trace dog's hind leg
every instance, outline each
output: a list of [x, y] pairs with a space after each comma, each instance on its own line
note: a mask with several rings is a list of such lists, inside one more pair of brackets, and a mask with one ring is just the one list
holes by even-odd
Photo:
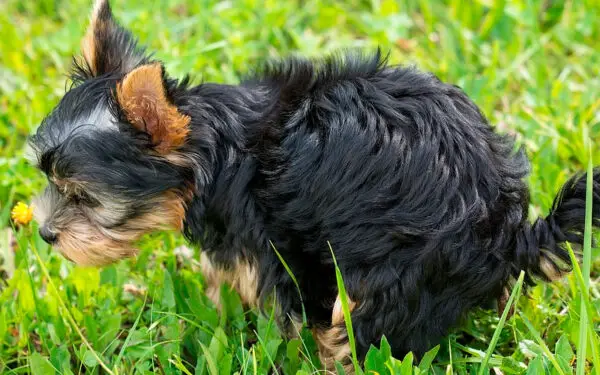
[[[342, 364], [345, 370], [346, 374], [353, 374], [354, 370], [351, 358], [351, 350], [348, 338], [340, 296], [338, 294], [332, 311], [331, 326], [327, 327], [314, 327], [312, 331], [319, 350], [319, 357], [326, 370], [335, 373], [335, 362]], [[355, 306], [354, 302], [348, 299], [349, 305], [349, 310], [352, 312]]]
[[[351, 285], [346, 286], [349, 296], [354, 296], [355, 300], [350, 302], [352, 325], [355, 339], [358, 361], [362, 363], [371, 344], [378, 348], [384, 335], [390, 344], [394, 358], [403, 358], [408, 352], [412, 352], [416, 358], [421, 358], [425, 352], [438, 343], [458, 320], [466, 309], [471, 307], [470, 300], [453, 290], [451, 284], [446, 288], [432, 289], [425, 286], [413, 290], [405, 287], [411, 281], [398, 279], [398, 283], [384, 289], [370, 289], [354, 290]], [[324, 328], [314, 328], [313, 332], [319, 348], [319, 354], [327, 370], [335, 371], [334, 366], [335, 361], [341, 362], [347, 373], [354, 373], [351, 357], [351, 352], [343, 314], [337, 301], [333, 309], [331, 326]]]

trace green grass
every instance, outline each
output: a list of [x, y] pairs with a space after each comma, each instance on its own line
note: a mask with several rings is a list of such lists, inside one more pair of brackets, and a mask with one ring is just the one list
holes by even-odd
[[[197, 265], [198, 248], [190, 258], [173, 251], [184, 243], [180, 235], [163, 232], [145, 238], [140, 256], [102, 269], [74, 267], [48, 248], [36, 233], [35, 223], [15, 230], [10, 224], [10, 209], [19, 200], [27, 202], [44, 185], [44, 177], [23, 160], [24, 139], [64, 93], [66, 73], [86, 27], [90, 4], [83, 0], [47, 0], [31, 1], [3, 0], [0, 15], [0, 267], [0, 374], [104, 374], [235, 374], [313, 374], [319, 367], [314, 340], [306, 329], [293, 340], [284, 340], [271, 319], [243, 310], [238, 295], [223, 287], [224, 314], [219, 315], [203, 293], [205, 284]], [[176, 0], [171, 1], [113, 0], [116, 16], [165, 61], [168, 71], [177, 76], [196, 71], [196, 80], [236, 83], [240, 75], [265, 58], [299, 52], [312, 57], [341, 48], [383, 46], [393, 63], [414, 64], [464, 88], [500, 131], [512, 133], [526, 146], [532, 162], [530, 213], [535, 216], [547, 212], [558, 188], [575, 171], [586, 170], [590, 157], [600, 165], [600, 50], [599, 3], [591, 0], [572, 2], [531, 0], [429, 1], [423, 0], [378, 1]], [[518, 301], [516, 316], [503, 322], [492, 311], [477, 311], [418, 363], [411, 357], [392, 359], [386, 339], [367, 356], [365, 373], [409, 373], [462, 374], [488, 373], [492, 368], [505, 374], [583, 374], [600, 372], [600, 256], [587, 241], [582, 267], [560, 282], [536, 287]]]

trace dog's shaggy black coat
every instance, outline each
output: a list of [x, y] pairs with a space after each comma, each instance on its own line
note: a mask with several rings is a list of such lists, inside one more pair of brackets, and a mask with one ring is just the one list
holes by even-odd
[[[337, 293], [330, 243], [341, 269], [350, 299], [359, 303], [351, 316], [360, 356], [385, 333], [396, 355], [401, 356], [410, 350], [419, 355], [438, 342], [466, 311], [476, 306], [489, 305], [523, 269], [529, 280], [548, 277], [540, 268], [541, 258], [546, 257], [558, 273], [568, 269], [569, 254], [558, 244], [567, 240], [580, 244], [584, 225], [585, 179], [578, 176], [566, 183], [550, 215], [531, 224], [528, 220], [529, 198], [525, 180], [529, 164], [523, 150], [516, 150], [512, 138], [495, 133], [478, 109], [459, 88], [441, 82], [435, 77], [410, 68], [387, 67], [379, 54], [364, 58], [353, 54], [318, 62], [292, 58], [270, 67], [262, 74], [235, 87], [204, 85], [186, 91], [173, 90], [176, 105], [197, 120], [188, 151], [210, 149], [211, 180], [187, 211], [185, 234], [194, 242], [199, 243], [225, 264], [242, 252], [260, 267], [260, 295], [267, 296], [275, 289], [282, 314], [301, 314], [299, 293], [268, 241], [273, 243], [299, 282], [310, 324], [329, 326], [332, 306]], [[600, 224], [600, 170], [594, 173], [594, 224]], [[206, 138], [207, 124], [214, 138]]]
[[[275, 292], [281, 318], [301, 316], [302, 306], [298, 291], [273, 248], [277, 249], [298, 281], [309, 324], [323, 328], [331, 327], [332, 308], [338, 293], [330, 244], [341, 268], [349, 298], [356, 303], [351, 316], [360, 357], [385, 334], [396, 357], [412, 351], [419, 356], [441, 339], [468, 310], [499, 298], [523, 269], [530, 284], [539, 278], [548, 280], [569, 269], [569, 257], [561, 245], [566, 241], [581, 243], [585, 203], [585, 175], [577, 175], [565, 184], [548, 216], [531, 223], [528, 219], [529, 200], [527, 187], [528, 159], [509, 136], [498, 135], [463, 91], [415, 68], [388, 66], [378, 52], [366, 57], [352, 52], [320, 61], [292, 58], [271, 64], [237, 86], [206, 83], [196, 86], [163, 75], [167, 96], [180, 112], [191, 117], [189, 137], [178, 151], [195, 162], [184, 166], [151, 152], [148, 136], [129, 127], [113, 96], [116, 85], [127, 73], [123, 67], [134, 67], [154, 61], [136, 46], [129, 32], [113, 24], [99, 48], [108, 50], [92, 74], [87, 66], [77, 68], [75, 85], [32, 139], [45, 173], [100, 184], [126, 207], [118, 226], [152, 209], [152, 197], [167, 190], [193, 188], [193, 198], [187, 202], [184, 232], [191, 242], [199, 244], [215, 263], [226, 267], [241, 257], [258, 269], [258, 293], [262, 301]], [[101, 127], [97, 131], [79, 132], [77, 118], [86, 117], [99, 106], [108, 108], [119, 128]], [[594, 170], [594, 225], [600, 225], [600, 169]], [[108, 4], [98, 23], [110, 17]]]

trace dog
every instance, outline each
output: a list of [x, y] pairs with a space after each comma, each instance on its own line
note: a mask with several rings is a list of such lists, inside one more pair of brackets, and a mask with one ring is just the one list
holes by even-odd
[[[75, 59], [71, 87], [30, 139], [38, 168], [47, 176], [48, 185], [35, 202], [40, 236], [76, 264], [101, 266], [136, 254], [134, 243], [145, 233], [175, 228], [202, 249], [201, 263], [210, 298], [219, 306], [219, 285], [226, 283], [235, 288], [246, 305], [261, 309], [274, 294], [282, 330], [298, 322], [304, 310], [326, 368], [338, 361], [351, 371], [351, 352], [335, 274], [334, 255], [343, 277], [359, 361], [385, 334], [396, 357], [412, 352], [419, 357], [442, 339], [472, 309], [502, 299], [523, 269], [527, 285], [558, 279], [572, 268], [564, 243], [581, 244], [584, 229], [586, 174], [578, 173], [565, 183], [548, 215], [529, 221], [528, 158], [512, 137], [497, 133], [478, 108], [461, 89], [413, 67], [391, 66], [379, 50], [371, 54], [344, 52], [320, 59], [293, 57], [264, 63], [238, 85], [207, 83], [193, 85], [189, 77], [174, 79], [113, 16], [108, 0], [97, 0], [82, 45], [82, 59]], [[600, 227], [600, 167], [593, 171], [593, 224]]]

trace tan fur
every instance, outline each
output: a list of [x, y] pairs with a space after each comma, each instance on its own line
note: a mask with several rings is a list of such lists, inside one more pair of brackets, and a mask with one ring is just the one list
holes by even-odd
[[[346, 330], [341, 300], [339, 294], [335, 301], [332, 311], [332, 326], [326, 329], [318, 328], [313, 329], [313, 334], [319, 349], [319, 356], [321, 361], [325, 367], [326, 371], [330, 371], [335, 372], [335, 361], [340, 362], [344, 367], [347, 374], [354, 374], [354, 369], [351, 360], [351, 351]], [[354, 311], [357, 305], [355, 301], [353, 301], [348, 297], [349, 308], [350, 312]]]
[[163, 155], [165, 156], [163, 157], [171, 163], [178, 166], [189, 166], [196, 165], [196, 163], [190, 155], [188, 155], [174, 151], [167, 155]]
[[206, 294], [219, 309], [221, 309], [220, 296], [220, 288], [222, 284], [227, 284], [236, 290], [245, 305], [252, 307], [257, 306], [257, 299], [258, 277], [256, 269], [246, 261], [237, 259], [234, 266], [230, 269], [225, 269], [214, 265], [208, 256], [203, 252], [201, 255], [201, 270], [207, 282], [207, 287]]
[[555, 281], [563, 277], [563, 273], [559, 270], [547, 256], [542, 256], [540, 259], [540, 268], [541, 270], [547, 278], [551, 281]]
[[82, 192], [86, 190], [85, 187], [86, 183], [83, 181], [77, 181], [71, 178], [67, 180], [68, 179], [59, 179], [53, 176], [51, 179], [62, 194], [68, 197], [78, 195]]
[[189, 132], [190, 117], [178, 112], [177, 107], [170, 103], [166, 97], [162, 75], [162, 65], [155, 63], [138, 67], [131, 72], [117, 85], [117, 98], [120, 105], [126, 114], [128, 121], [137, 129], [149, 134], [157, 152], [161, 154], [166, 154], [182, 146]]
[[67, 228], [61, 231], [58, 237], [58, 248], [65, 257], [77, 264], [89, 266], [94, 265], [104, 265], [116, 260], [134, 255], [137, 251], [125, 241], [115, 239], [107, 236], [94, 226], [84, 217], [80, 217], [72, 218]]
[[[342, 323], [344, 323], [344, 316], [343, 312], [341, 299], [339, 295], [338, 295], [335, 301], [334, 306], [332, 312], [332, 324], [335, 325]], [[348, 296], [347, 299], [349, 306], [349, 310], [352, 312], [356, 306], [356, 302], [352, 301]]]
[[343, 324], [326, 329], [320, 329], [316, 328], [312, 330], [316, 342], [319, 350], [319, 357], [326, 371], [331, 371], [335, 373], [335, 361], [340, 362], [343, 366], [347, 374], [354, 374], [354, 369], [351, 360], [351, 351], [347, 336], [347, 332]]
[[142, 235], [157, 230], [170, 228], [180, 230], [183, 224], [183, 219], [185, 212], [185, 205], [182, 199], [173, 193], [168, 193], [156, 200], [156, 210], [129, 221], [124, 226], [113, 229], [107, 229], [95, 225], [82, 215], [71, 217], [67, 227], [60, 231], [57, 246], [63, 255], [77, 264], [91, 266], [105, 265], [120, 259], [133, 256], [137, 251], [133, 246], [133, 242], [137, 241]]
[[91, 71], [95, 74], [97, 73], [97, 68], [95, 62], [95, 57], [96, 51], [94, 33], [92, 26], [90, 26], [81, 42], [81, 48], [83, 56]]
[[[497, 303], [498, 304], [497, 311], [498, 316], [501, 317], [507, 304], [510, 297], [510, 293], [508, 289], [504, 288], [500, 297], [498, 298]], [[507, 319], [513, 316], [515, 310], [514, 306], [511, 306], [510, 310], [509, 310], [507, 315]]]
[[185, 215], [186, 204], [181, 197], [174, 193], [168, 192], [155, 201], [156, 206], [156, 210], [151, 213], [148, 213], [138, 218], [129, 221], [127, 225], [136, 229], [143, 229], [152, 228], [153, 230], [160, 229], [165, 229], [169, 228], [181, 231], [183, 228], [183, 223]]
[[84, 58], [94, 74], [98, 73], [95, 61], [96, 59], [96, 48], [95, 35], [102, 27], [106, 27], [98, 20], [98, 15], [102, 8], [106, 6], [106, 0], [96, 0], [90, 18], [90, 23], [87, 30], [85, 35], [81, 43], [81, 47]]

